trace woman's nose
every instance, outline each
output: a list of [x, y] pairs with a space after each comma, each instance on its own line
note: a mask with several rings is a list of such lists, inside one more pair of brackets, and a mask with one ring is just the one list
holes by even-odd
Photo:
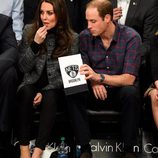
[[43, 19], [46, 19], [47, 18], [47, 14], [45, 12], [43, 15]]

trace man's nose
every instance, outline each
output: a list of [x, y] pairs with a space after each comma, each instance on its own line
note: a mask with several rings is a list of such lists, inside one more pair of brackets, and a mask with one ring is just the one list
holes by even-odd
[[91, 29], [91, 25], [92, 24], [88, 23], [88, 29]]

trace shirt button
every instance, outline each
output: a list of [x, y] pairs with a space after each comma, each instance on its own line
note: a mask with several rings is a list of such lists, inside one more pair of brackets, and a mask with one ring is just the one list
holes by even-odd
[[106, 69], [109, 70], [111, 68], [107, 66]]
[[110, 57], [106, 56], [106, 60], [107, 59]]
[[109, 88], [109, 86], [107, 85], [104, 87]]

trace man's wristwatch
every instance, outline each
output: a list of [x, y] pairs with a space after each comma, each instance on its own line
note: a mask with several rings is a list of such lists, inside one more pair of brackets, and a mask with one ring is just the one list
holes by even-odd
[[101, 84], [105, 79], [105, 76], [102, 74], [100, 74], [100, 80]]

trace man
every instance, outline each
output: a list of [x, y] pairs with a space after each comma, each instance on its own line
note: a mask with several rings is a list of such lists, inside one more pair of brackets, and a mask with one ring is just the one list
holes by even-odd
[[140, 63], [140, 54], [138, 50], [141, 44], [141, 39], [137, 32], [131, 28], [124, 26], [118, 24], [113, 22], [113, 8], [111, 2], [107, 0], [93, 0], [88, 3], [86, 10], [86, 17], [88, 24], [88, 28], [81, 32], [80, 37], [80, 50], [85, 64], [80, 67], [80, 73], [86, 75], [85, 79], [90, 81], [90, 85], [91, 85], [94, 96], [97, 99], [95, 100], [99, 106], [99, 102], [110, 103], [116, 104], [121, 109], [122, 115], [122, 134], [124, 145], [125, 157], [131, 156], [134, 157], [133, 148], [137, 143], [136, 139], [138, 132], [140, 109], [140, 99], [138, 89], [137, 80]]
[[12, 19], [4, 15], [0, 14], [0, 63], [0, 157], [7, 157], [9, 144], [10, 143], [11, 133], [12, 121], [12, 117], [14, 106], [16, 90], [17, 74], [16, 75], [15, 64], [16, 64], [18, 55], [17, 50], [17, 44], [14, 33], [12, 29]]
[[[151, 82], [150, 73], [149, 61], [150, 47], [150, 40], [153, 35], [154, 37], [155, 32], [157, 31], [158, 25], [158, 16], [157, 18], [158, 12], [158, 1], [156, 0], [151, 0], [149, 4], [149, 1], [147, 0], [111, 0], [111, 1], [113, 5], [114, 9], [113, 11], [114, 15], [113, 19], [117, 21], [121, 24], [124, 25], [131, 27], [137, 31], [140, 35], [142, 40], [141, 53], [142, 59], [142, 63], [140, 73], [140, 81], [142, 93], [144, 93], [144, 90], [148, 87]], [[148, 74], [150, 75], [147, 75], [146, 79], [144, 81], [144, 75], [145, 75]]]
[[[19, 44], [22, 38], [23, 22], [23, 15], [24, 17], [23, 11], [24, 7], [23, 9], [23, 0], [5, 0], [1, 6], [0, 4], [0, 13], [10, 17], [13, 19], [13, 29], [15, 33], [16, 39], [18, 42]], [[28, 10], [27, 12], [29, 12]]]

